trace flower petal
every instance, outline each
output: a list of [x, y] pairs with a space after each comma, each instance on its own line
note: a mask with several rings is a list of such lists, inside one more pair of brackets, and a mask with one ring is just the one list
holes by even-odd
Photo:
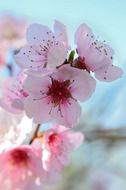
[[66, 145], [67, 151], [71, 151], [78, 148], [82, 143], [84, 139], [84, 135], [80, 132], [73, 132], [69, 130], [68, 130], [64, 133], [63, 134], [64, 138], [64, 142]]
[[55, 70], [55, 69], [41, 68], [37, 69], [26, 69], [24, 72], [28, 75], [35, 77], [43, 77], [51, 74], [56, 71]]
[[67, 49], [64, 43], [58, 43], [57, 45], [53, 46], [49, 49], [48, 55], [47, 66], [50, 68], [54, 68], [62, 64], [63, 64], [66, 59], [67, 55]]
[[112, 58], [114, 53], [113, 49], [109, 46], [99, 41], [97, 42], [96, 42], [92, 45], [90, 47], [87, 52], [86, 59], [85, 57], [85, 62], [88, 67], [91, 71], [97, 71], [95, 70], [102, 68], [100, 67], [109, 66], [112, 62]]
[[38, 97], [42, 97], [46, 95], [43, 94], [41, 94], [47, 91], [48, 87], [50, 84], [50, 78], [48, 76], [42, 77], [36, 77], [31, 75], [27, 77], [24, 84], [24, 88], [30, 93], [34, 96], [36, 96], [38, 99]]
[[21, 49], [19, 53], [15, 55], [15, 60], [18, 65], [22, 68], [24, 69], [27, 68], [25, 69], [29, 68], [31, 69], [43, 67], [46, 61], [45, 59], [45, 55], [41, 53], [40, 52], [40, 47], [36, 46], [37, 45], [33, 45], [31, 46], [27, 45], [27, 46]]
[[95, 77], [99, 80], [106, 82], [110, 82], [115, 80], [119, 78], [121, 78], [121, 77], [123, 73], [122, 69], [116, 66], [112, 65], [111, 65], [106, 69], [107, 68], [102, 68], [96, 71], [95, 73]]
[[67, 102], [61, 105], [61, 111], [58, 109], [55, 110], [55, 114], [58, 114], [56, 115], [55, 115], [56, 123], [59, 123], [65, 125], [67, 127], [71, 127], [77, 123], [77, 119], [78, 120], [81, 113], [81, 108], [79, 104], [79, 103], [74, 100], [70, 99], [69, 103]]
[[93, 34], [91, 30], [87, 25], [83, 23], [83, 24], [80, 25], [75, 34], [75, 42], [77, 45], [77, 51], [80, 57], [81, 56], [82, 58], [85, 57], [87, 51], [94, 39], [94, 38]]
[[24, 105], [24, 109], [25, 107], [26, 114], [29, 118], [33, 118], [34, 122], [37, 123], [42, 123], [47, 122], [54, 119], [54, 114], [52, 113], [54, 113], [52, 109], [52, 104], [49, 103], [50, 99], [49, 101], [48, 98], [43, 98], [39, 100], [40, 99], [36, 100], [38, 99], [35, 100], [32, 96], [30, 96], [25, 100]]
[[17, 113], [17, 114], [22, 112], [23, 110], [23, 102], [24, 98], [28, 95], [25, 91], [24, 92], [23, 85], [26, 75], [22, 72], [16, 77], [12, 78], [8, 78], [8, 79], [4, 81], [3, 86], [3, 94], [1, 98], [0, 99], [0, 106], [7, 110], [8, 111], [13, 113]]
[[73, 83], [71, 85], [71, 89], [70, 89], [72, 96], [76, 99], [80, 101], [85, 101], [89, 99], [92, 95], [95, 90], [96, 86], [96, 82], [93, 77], [91, 77], [89, 73], [86, 71], [84, 71], [77, 69], [78, 70], [76, 74], [76, 76]]
[[58, 40], [58, 41], [65, 42], [66, 46], [69, 47], [68, 42], [67, 30], [66, 26], [57, 20], [55, 20], [54, 27], [55, 35]]
[[32, 44], [36, 44], [40, 43], [47, 42], [47, 40], [51, 37], [49, 36], [53, 36], [53, 34], [51, 30], [50, 30], [48, 26], [37, 24], [32, 24], [32, 26], [31, 24], [27, 30], [26, 36], [28, 43]]

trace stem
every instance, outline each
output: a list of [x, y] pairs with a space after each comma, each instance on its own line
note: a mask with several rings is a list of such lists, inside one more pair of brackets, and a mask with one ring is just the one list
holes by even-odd
[[29, 144], [33, 144], [32, 143], [37, 136], [38, 136], [38, 132], [41, 125], [42, 124], [37, 124], [37, 125], [31, 139], [29, 143]]

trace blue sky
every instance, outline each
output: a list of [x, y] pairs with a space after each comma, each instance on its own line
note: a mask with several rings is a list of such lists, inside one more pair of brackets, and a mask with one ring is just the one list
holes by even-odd
[[115, 1], [117, 0], [102, 0], [104, 1], [98, 0], [65, 0], [61, 1], [57, 0], [23, 0], [19, 1], [15, 0], [7, 1], [9, 0], [0, 0], [0, 13], [5, 11], [9, 11], [28, 17], [32, 20], [46, 24], [52, 25], [54, 19], [58, 19], [68, 25], [71, 38], [73, 38], [73, 34], [75, 30], [80, 23], [85, 22], [91, 26], [96, 33], [98, 37], [102, 35], [102, 38], [107, 40], [114, 48], [116, 52], [117, 61], [121, 64], [121, 63], [125, 62], [126, 58], [126, 37], [125, 33], [126, 29], [126, 0]]

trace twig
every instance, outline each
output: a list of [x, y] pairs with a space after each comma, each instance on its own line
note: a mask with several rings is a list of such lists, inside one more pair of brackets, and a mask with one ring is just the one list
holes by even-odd
[[96, 130], [96, 131], [87, 132], [87, 134], [85, 131], [85, 136], [87, 140], [91, 141], [100, 139], [103, 140], [119, 141], [126, 141], [126, 135], [124, 134], [119, 134], [115, 132], [117, 131], [112, 130], [114, 131], [109, 130], [111, 131], [107, 131], [103, 130], [104, 131], [100, 130]]
[[32, 143], [37, 136], [38, 136], [38, 132], [41, 125], [42, 124], [38, 124], [36, 127], [31, 139], [29, 143], [29, 144], [33, 144]]

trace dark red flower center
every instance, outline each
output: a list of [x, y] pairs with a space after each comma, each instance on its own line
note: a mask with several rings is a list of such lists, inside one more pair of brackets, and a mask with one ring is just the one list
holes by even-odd
[[48, 91], [47, 94], [47, 95], [51, 97], [51, 101], [54, 105], [55, 106], [59, 105], [65, 102], [70, 98], [72, 97], [70, 90], [70, 80], [66, 80], [62, 82], [59, 81], [52, 78], [51, 77], [52, 82], [51, 86], [50, 86]]
[[58, 134], [56, 133], [54, 133], [49, 136], [48, 144], [52, 144], [58, 141], [59, 139]]
[[11, 160], [12, 164], [20, 166], [21, 165], [26, 165], [28, 163], [29, 157], [28, 153], [24, 150], [20, 149], [14, 149], [11, 153]]
[[73, 62], [72, 66], [73, 66], [77, 68], [83, 70], [87, 70], [90, 74], [90, 67], [89, 69], [85, 62], [85, 58], [81, 58], [80, 56]]
[[51, 149], [54, 153], [59, 153], [60, 151], [61, 146], [62, 144], [62, 140], [60, 136], [61, 135], [56, 134], [58, 133], [54, 133], [50, 135], [48, 139], [48, 144]]

